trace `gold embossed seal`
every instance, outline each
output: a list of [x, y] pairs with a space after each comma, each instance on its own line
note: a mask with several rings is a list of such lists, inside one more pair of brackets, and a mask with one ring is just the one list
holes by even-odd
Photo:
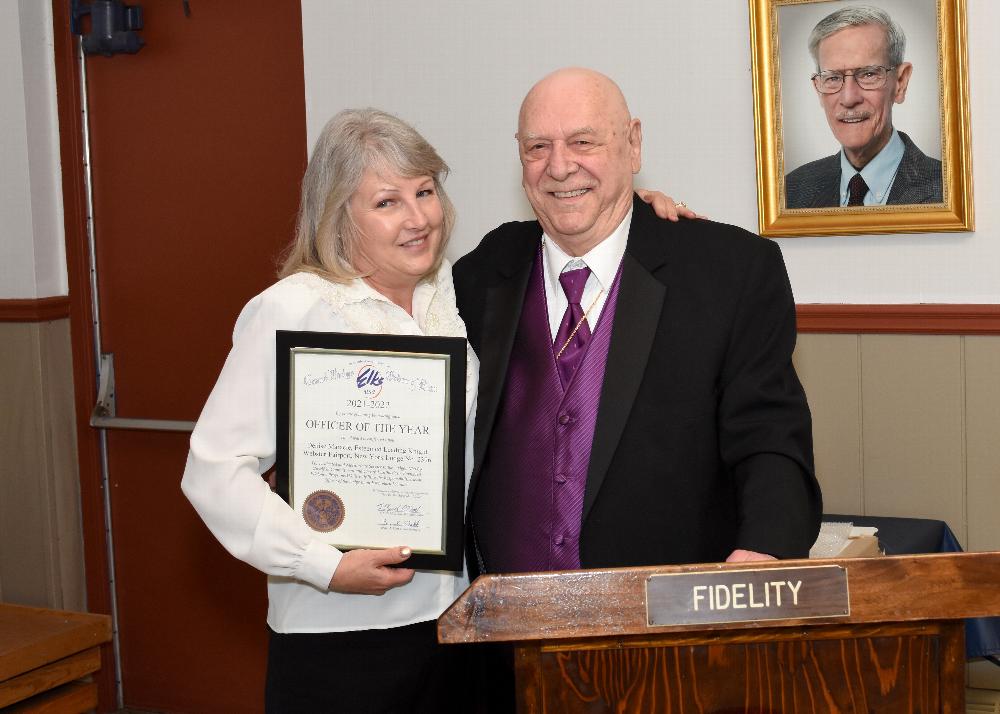
[[345, 516], [345, 507], [341, 498], [332, 491], [324, 490], [318, 490], [309, 495], [303, 502], [302, 511], [303, 517], [308, 526], [317, 532], [329, 532], [334, 530], [342, 524]]

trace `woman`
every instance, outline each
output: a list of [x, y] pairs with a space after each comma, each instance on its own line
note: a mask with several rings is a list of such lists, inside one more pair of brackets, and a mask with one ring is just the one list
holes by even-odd
[[[268, 574], [270, 644], [266, 693], [267, 711], [440, 711], [445, 697], [460, 683], [446, 681], [455, 653], [436, 644], [434, 621], [469, 583], [464, 573], [434, 572], [385, 567], [405, 561], [407, 549], [339, 551], [322, 542], [260, 476], [275, 463], [275, 330], [466, 336], [455, 305], [450, 266], [442, 257], [454, 223], [454, 210], [441, 184], [448, 168], [435, 151], [415, 130], [392, 116], [373, 110], [343, 111], [326, 124], [304, 176], [296, 238], [280, 272], [281, 280], [250, 301], [237, 320], [231, 352], [193, 432], [182, 488], [212, 532], [231, 553]], [[466, 380], [467, 444], [471, 447], [479, 361], [469, 348]]]
[[[456, 307], [450, 265], [443, 257], [454, 221], [454, 210], [441, 184], [449, 169], [434, 150], [412, 127], [381, 111], [368, 109], [341, 111], [322, 130], [304, 177], [296, 236], [276, 283], [246, 304], [236, 323], [231, 351], [194, 431], [181, 488], [226, 550], [268, 574], [269, 649], [265, 700], [267, 711], [415, 712], [461, 710], [463, 698], [462, 648], [437, 645], [434, 621], [468, 584], [465, 573], [417, 571], [397, 566], [410, 555], [407, 547], [341, 552], [315, 538], [302, 519], [261, 478], [275, 461], [275, 330], [466, 336]], [[466, 480], [470, 472], [479, 360], [469, 347], [466, 381]], [[677, 218], [672, 202], [659, 194], [659, 213]]]

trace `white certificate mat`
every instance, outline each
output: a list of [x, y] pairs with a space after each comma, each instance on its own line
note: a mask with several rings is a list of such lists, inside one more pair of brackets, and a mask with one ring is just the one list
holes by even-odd
[[[432, 338], [278, 332], [300, 345], [279, 345], [278, 358], [287, 358], [287, 380], [279, 380], [279, 407], [284, 382], [287, 410], [279, 409], [279, 427], [287, 430], [285, 457], [288, 472], [278, 480], [286, 483], [288, 503], [320, 540], [341, 549], [410, 546], [415, 554], [406, 565], [421, 555], [444, 557], [449, 551], [449, 533], [461, 528], [461, 492], [455, 519], [453, 478], [464, 484], [459, 450], [458, 473], [454, 473], [455, 439], [464, 440], [464, 340], [460, 340], [462, 361], [456, 365], [454, 350], [413, 351], [413, 341], [430, 340], [424, 346], [432, 347], [450, 338]], [[365, 349], [316, 345], [318, 334], [321, 342], [388, 341], [399, 349]], [[461, 402], [462, 418], [455, 433], [454, 397]], [[454, 370], [460, 369], [460, 381], [455, 380]]]

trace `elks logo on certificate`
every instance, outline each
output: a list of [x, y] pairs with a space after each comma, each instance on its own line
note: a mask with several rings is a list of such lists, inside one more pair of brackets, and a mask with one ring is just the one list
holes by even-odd
[[414, 554], [403, 564], [407, 567], [461, 571], [463, 523], [466, 344], [463, 338], [278, 331], [276, 335], [277, 391], [277, 490], [318, 538], [342, 550], [410, 546]]

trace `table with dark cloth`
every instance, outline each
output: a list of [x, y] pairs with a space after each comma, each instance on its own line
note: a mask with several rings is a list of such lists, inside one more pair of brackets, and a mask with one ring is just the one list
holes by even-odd
[[[823, 520], [829, 522], [849, 522], [856, 526], [878, 528], [877, 538], [886, 555], [904, 555], [928, 553], [962, 552], [962, 548], [947, 524], [939, 520], [925, 519], [824, 514]], [[966, 651], [968, 659], [985, 658], [1000, 665], [1000, 616], [966, 619]]]

